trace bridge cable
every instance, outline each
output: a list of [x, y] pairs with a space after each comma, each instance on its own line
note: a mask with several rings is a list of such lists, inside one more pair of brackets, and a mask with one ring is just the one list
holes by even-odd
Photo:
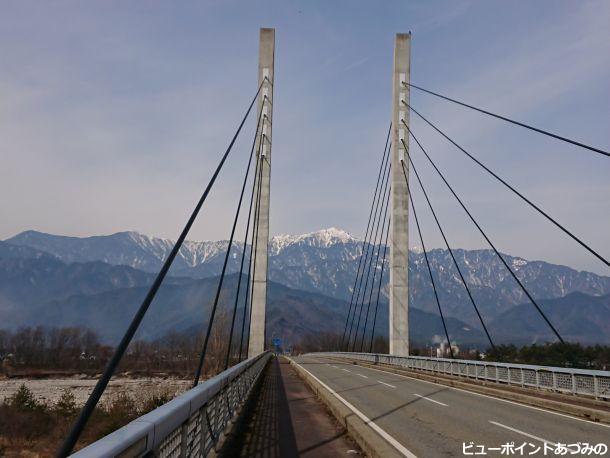
[[248, 280], [250, 292], [250, 304], [246, 348], [244, 358], [247, 359], [249, 354], [250, 337], [253, 308], [253, 304], [254, 286], [257, 262], [257, 255], [259, 227], [260, 205], [262, 190], [262, 161], [259, 171], [259, 182], [257, 199], [255, 211], [255, 228], [253, 228], [254, 240], [252, 245], [254, 252], [254, 260], [252, 266], [252, 276]]
[[[257, 216], [260, 182], [261, 170], [260, 168], [256, 176], [260, 178], [254, 180], [255, 192], [257, 199], [254, 205], [254, 210], [252, 210], [252, 201], [249, 214], [254, 213], [254, 218], [252, 230], [252, 237], [250, 247], [250, 252], [248, 260], [248, 271], [246, 279], [246, 288], [245, 295], [246, 293], [242, 322], [240, 342], [238, 359], [239, 363], [242, 359], [242, 355], [245, 325], [247, 318], [251, 318], [250, 315], [247, 315], [250, 296], [250, 282], [253, 259], [253, 253], [255, 233], [255, 229], [257, 225]], [[244, 253], [247, 246], [247, 235], [248, 231], [246, 231], [246, 241], [244, 244]]]
[[[391, 173], [391, 164], [389, 160], [386, 164], [388, 168], [384, 170], [384, 175], [382, 178], [382, 184], [378, 198], [373, 213], [373, 224], [371, 227], [370, 238], [366, 248], [363, 266], [356, 294], [354, 305], [354, 311], [350, 325], [346, 343], [348, 350], [350, 345], [356, 315], [358, 308], [358, 304], [364, 278], [364, 272], [369, 261], [369, 251], [372, 257], [375, 248], [371, 242], [373, 229], [377, 220], [377, 212], [382, 193], [385, 194], [385, 189]], [[362, 306], [361, 304], [360, 311]]]
[[252, 274], [249, 280], [249, 300], [250, 304], [247, 335], [246, 348], [246, 353], [243, 358], [248, 359], [250, 340], [251, 322], [252, 320], [253, 306], [254, 286], [257, 263], [258, 251], [258, 245], [259, 223], [260, 207], [262, 191], [262, 167], [259, 171], [259, 182], [257, 198], [255, 209], [255, 228], [253, 229], [254, 239], [253, 245], [254, 255], [252, 269]]
[[379, 258], [381, 250], [381, 244], [387, 221], [387, 211], [390, 203], [391, 187], [390, 185], [386, 201], [381, 232], [379, 235], [379, 242], [376, 256], [375, 265], [373, 273], [373, 278], [371, 284], [371, 288], [369, 292], [367, 307], [363, 329], [361, 342], [359, 351], [362, 352], [363, 351], [365, 338], [369, 315], [371, 305], [375, 282], [377, 274], [377, 269], [379, 266]]
[[429, 155], [415, 136], [409, 127], [407, 126], [408, 131], [433, 167], [466, 213], [498, 257], [508, 271], [548, 325], [562, 344], [564, 340], [546, 316], [535, 300], [506, 262], [503, 257], [499, 252], [473, 216], [445, 178]]
[[422, 115], [402, 99], [402, 102], [414, 112], [423, 120], [432, 127], [445, 138], [496, 179], [499, 181], [519, 197], [565, 233], [596, 257], [603, 262], [606, 266], [610, 267], [610, 263], [602, 256], [590, 247], [578, 237], [572, 233], [557, 221], [503, 179], [486, 166], [480, 161], [469, 153]]
[[[259, 164], [259, 154], [261, 141], [256, 156], [256, 162], [253, 181], [252, 182], [252, 189], [249, 206], [247, 222], [244, 236], [244, 240], [240, 266], [236, 296], [232, 314], [231, 327], [226, 356], [224, 370], [228, 369], [233, 339], [233, 335], [241, 287], [246, 250], [252, 211], [254, 198], [256, 189], [256, 178], [258, 174]], [[252, 147], [252, 151], [254, 151], [256, 140], [258, 137], [258, 127], [257, 129]]]
[[[341, 341], [341, 348], [343, 348], [353, 304], [354, 317], [356, 312], [357, 302], [354, 304], [354, 296], [357, 290], [358, 280], [362, 281], [360, 276], [364, 274], [364, 269], [368, 255], [369, 245], [369, 237], [372, 236], [372, 232], [371, 219], [374, 213], [374, 209], [381, 195], [381, 187], [379, 186], [383, 175], [389, 162], [389, 151], [388, 147], [391, 128], [391, 124], [390, 124], [383, 152], [375, 190], [371, 204], [365, 235], [362, 244], [361, 254], [359, 258], [359, 261], [351, 297], [343, 335]], [[345, 344], [349, 346], [349, 339]], [[365, 262], [362, 264], [363, 258]], [[379, 190], [379, 197], [377, 194]], [[371, 232], [369, 235], [369, 228]]]
[[216, 312], [220, 297], [232, 246], [242, 205], [243, 199], [254, 154], [256, 140], [258, 134], [262, 112], [262, 105], [257, 121], [257, 126], [244, 178], [237, 206], [226, 253], [224, 259], [220, 277], [217, 288], [205, 337], [193, 384], [193, 388], [198, 385], [206, 355], [215, 317]]
[[508, 122], [548, 136], [592, 151], [606, 156], [610, 156], [610, 153], [599, 148], [587, 145], [582, 143], [535, 127], [488, 111], [443, 95], [410, 83], [403, 82], [402, 84], [419, 90], [445, 100], [471, 109], [488, 115]]
[[[375, 247], [374, 242], [372, 238], [373, 234], [373, 230], [377, 222], [377, 218], [379, 206], [382, 196], [385, 195], [387, 183], [389, 182], [391, 170], [391, 162], [388, 160], [386, 169], [384, 169], [384, 173], [379, 191], [380, 191], [375, 206], [373, 213], [373, 219], [369, 236], [367, 243], [360, 279], [356, 291], [356, 295], [354, 305], [354, 311], [351, 322], [347, 339], [346, 344], [348, 351], [351, 341], [353, 328], [358, 308], [358, 303], [360, 299], [360, 293], [362, 289], [362, 285], [364, 280], [364, 274], [367, 264], [371, 262]], [[360, 310], [361, 310], [363, 304], [360, 304]], [[389, 151], [391, 150], [391, 145], [390, 143]], [[369, 252], [371, 258], [369, 261]]]
[[[375, 202], [382, 172], [386, 159], [390, 156], [387, 154], [389, 138], [391, 131], [391, 124], [390, 124], [383, 153], [374, 194], [371, 206], [368, 220], [364, 239], [363, 239], [361, 252], [364, 253], [373, 211], [373, 207]], [[351, 313], [354, 296], [362, 262], [362, 253], [359, 259], [359, 261], [351, 297], [343, 335], [341, 340], [341, 344], [340, 348], [343, 348], [344, 342]]]
[[483, 329], [490, 343], [491, 347], [495, 350], [495, 346], [477, 306], [466, 281], [458, 264], [453, 251], [445, 235], [445, 233], [440, 223], [423, 184], [421, 179], [413, 162], [408, 148], [403, 139], [401, 140], [406, 152], [408, 160], [412, 167], [420, 187], [424, 195], [435, 221], [450, 254], [454, 264], [459, 274], [462, 283], [465, 288], [476, 313], [481, 323]]
[[373, 341], [376, 323], [378, 309], [382, 284], [388, 245], [387, 243], [391, 224], [391, 215], [389, 218], [385, 236], [383, 257], [382, 261], [380, 278], [377, 293], [374, 317], [372, 325], [371, 336], [369, 348], [369, 353], [372, 353], [373, 347]]
[[80, 436], [87, 422], [94, 410], [128, 346], [131, 341], [171, 266], [195, 220], [200, 210], [207, 198], [245, 122], [249, 115], [262, 87], [261, 83], [244, 116], [210, 180], [187, 222], [140, 306], [133, 318], [128, 328], [82, 409], [65, 440], [57, 452], [57, 456], [62, 457], [69, 455]]
[[449, 336], [445, 320], [440, 303], [428, 257], [423, 238], [412, 195], [409, 188], [409, 183], [403, 159], [400, 161], [407, 186], [407, 191], [415, 219], [418, 232], [427, 267], [432, 285], [441, 320], [448, 343], [451, 358], [454, 358], [452, 346]]
[[391, 187], [390, 182], [390, 170], [388, 170], [388, 178], [385, 183], [383, 193], [383, 200], [380, 199], [381, 206], [379, 206], [379, 210], [378, 217], [376, 214], [375, 234], [372, 240], [372, 247], [370, 251], [370, 257], [367, 270], [365, 285], [362, 296], [362, 300], [358, 317], [357, 323], [354, 334], [354, 340], [352, 348], [355, 350], [357, 344], [357, 340], [363, 309], [364, 311], [364, 301], [368, 287], [371, 269], [373, 262], [373, 257], [375, 254], [375, 249], [377, 246], [377, 258], [381, 248], [377, 243], [377, 237], [379, 232], [379, 228], [381, 220], [381, 215], [385, 204], [385, 208], [387, 213], [387, 203], [389, 203], [389, 199]]

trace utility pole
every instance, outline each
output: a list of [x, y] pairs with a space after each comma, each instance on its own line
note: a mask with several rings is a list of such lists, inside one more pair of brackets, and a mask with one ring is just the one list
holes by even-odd
[[[260, 28], [258, 80], [262, 87], [258, 102], [258, 108], [261, 115], [261, 135], [257, 137], [256, 150], [259, 155], [259, 163], [261, 168], [260, 183], [256, 186], [261, 185], [258, 219], [256, 223], [258, 227], [255, 242], [255, 254], [251, 261], [254, 274], [252, 289], [252, 310], [250, 328], [249, 357], [257, 355], [264, 351], [266, 334], [265, 325], [268, 263], [270, 185], [271, 156], [274, 66], [275, 31], [271, 28]], [[257, 174], [256, 179], [260, 179]]]
[[409, 136], [403, 121], [409, 126], [409, 111], [407, 107], [402, 101], [410, 103], [409, 97], [410, 91], [409, 87], [406, 83], [410, 83], [410, 54], [411, 34], [396, 34], [395, 41], [392, 86], [392, 109], [391, 162], [392, 166], [391, 175], [391, 217], [390, 240], [390, 266], [389, 345], [389, 354], [399, 356], [409, 356], [409, 325], [408, 264], [408, 191], [402, 166], [404, 164], [408, 177], [409, 166], [407, 156], [403, 142], [408, 148]]

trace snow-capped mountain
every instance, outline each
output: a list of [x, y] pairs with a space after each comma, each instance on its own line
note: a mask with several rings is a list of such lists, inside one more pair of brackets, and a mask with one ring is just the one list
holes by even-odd
[[302, 245], [323, 248], [327, 248], [339, 244], [349, 244], [362, 242], [347, 232], [336, 228], [332, 227], [330, 228], [300, 235], [278, 235], [271, 238], [269, 245], [270, 255], [279, 255], [284, 249], [294, 245]]
[[[35, 231], [25, 231], [7, 240], [8, 244], [30, 247], [52, 254], [65, 262], [78, 262], [101, 261], [116, 265], [125, 265], [147, 271], [156, 272], [176, 242], [170, 239], [153, 237], [133, 231], [126, 231], [104, 236], [76, 237], [53, 235]], [[272, 237], [269, 243], [269, 256], [277, 256], [295, 246], [322, 248], [328, 248], [341, 244], [356, 244], [362, 242], [345, 231], [335, 228], [330, 228], [300, 235], [279, 235]], [[180, 250], [175, 262], [180, 270], [186, 267], [196, 267], [203, 263], [210, 262], [220, 254], [224, 255], [229, 240], [211, 241], [196, 241], [186, 240]], [[233, 249], [240, 254], [243, 247], [242, 242], [234, 242]]]
[[[301, 235], [279, 235], [272, 238], [269, 245], [269, 276], [271, 280], [294, 289], [323, 294], [333, 298], [350, 300], [363, 245], [361, 240], [340, 229], [330, 228]], [[148, 272], [157, 272], [174, 244], [173, 240], [151, 237], [134, 232], [122, 232], [112, 235], [81, 238], [60, 236], [28, 231], [5, 241], [10, 244], [27, 247], [51, 254], [66, 263], [100, 261], [113, 265], [124, 265]], [[528, 300], [492, 250], [458, 250], [453, 251], [484, 317], [494, 317]], [[535, 298], [560, 298], [575, 291], [597, 296], [610, 293], [610, 278], [540, 261], [529, 261], [519, 257], [503, 255]], [[433, 249], [428, 254], [439, 291], [441, 302], [447, 314], [476, 325], [477, 318], [447, 250]], [[186, 241], [175, 261], [171, 273], [176, 276], [204, 278], [216, 275], [220, 272], [228, 241]], [[410, 255], [410, 302], [425, 311], [436, 312], [436, 306], [422, 250], [411, 250]], [[229, 272], [238, 272], [243, 246], [238, 242], [233, 248], [228, 267]], [[370, 269], [368, 292], [373, 279], [379, 284], [380, 270], [378, 266]], [[387, 289], [388, 274], [386, 263], [382, 283], [382, 293]], [[365, 250], [373, 251], [376, 257], [378, 247], [364, 246]], [[366, 302], [370, 293], [359, 299]]]
[[[157, 272], [173, 247], [175, 242], [169, 239], [152, 237], [133, 231], [120, 232], [110, 235], [86, 237], [73, 237], [53, 235], [35, 231], [25, 231], [5, 241], [13, 245], [19, 245], [37, 249], [53, 255], [66, 263], [100, 261], [115, 265], [125, 265], [148, 272]], [[185, 271], [206, 264], [211, 263], [224, 254], [228, 245], [228, 241], [185, 241], [172, 267], [172, 272]], [[241, 244], [236, 242], [235, 247], [241, 251]]]

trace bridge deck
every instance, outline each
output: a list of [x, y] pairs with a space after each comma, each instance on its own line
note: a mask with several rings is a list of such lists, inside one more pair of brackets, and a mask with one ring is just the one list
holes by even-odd
[[[488, 447], [498, 447], [513, 441], [518, 446], [525, 443], [543, 446], [545, 441], [552, 443], [573, 444], [578, 442], [607, 443], [610, 432], [609, 426], [523, 405], [387, 372], [322, 357], [296, 357], [295, 361], [329, 387], [414, 455], [423, 457], [446, 456], [461, 456], [463, 444], [471, 442]], [[490, 455], [500, 456], [499, 452], [489, 452]], [[528, 444], [525, 455], [531, 451]]]
[[222, 451], [223, 456], [264, 457], [290, 457], [303, 456], [320, 457], [359, 456], [360, 452], [357, 446], [349, 439], [344, 430], [303, 382], [285, 359], [272, 358], [263, 379], [258, 393], [253, 393], [253, 404], [246, 407], [245, 420], [239, 427], [235, 435], [228, 440]]

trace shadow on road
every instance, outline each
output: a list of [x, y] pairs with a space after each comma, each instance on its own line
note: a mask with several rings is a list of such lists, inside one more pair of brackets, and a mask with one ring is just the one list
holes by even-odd
[[352, 456], [359, 454], [355, 445], [347, 438], [345, 430], [335, 421], [312, 392], [306, 386], [287, 361], [272, 358], [260, 384], [255, 389], [244, 411], [243, 420], [228, 439], [219, 455], [226, 456], [278, 458], [291, 457], [332, 457], [344, 455], [350, 451]]

